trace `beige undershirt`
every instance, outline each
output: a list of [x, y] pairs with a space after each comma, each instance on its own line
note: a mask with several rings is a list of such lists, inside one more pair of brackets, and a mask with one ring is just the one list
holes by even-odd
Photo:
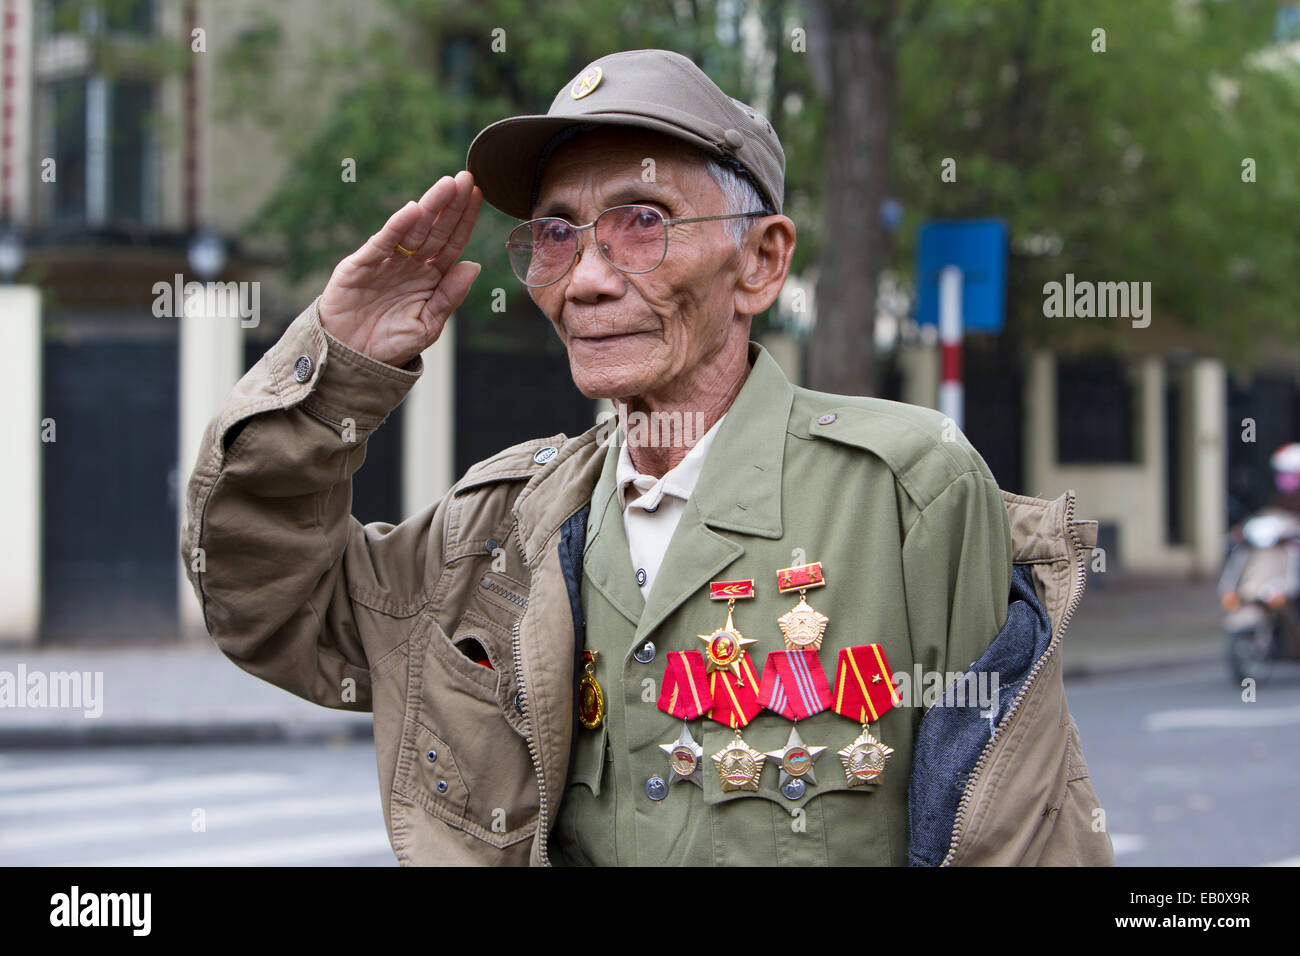
[[694, 489], [710, 446], [725, 417], [725, 413], [688, 451], [682, 461], [660, 478], [639, 474], [632, 463], [626, 440], [621, 443], [616, 472], [618, 495], [633, 568], [643, 598], [647, 598], [686, 504]]

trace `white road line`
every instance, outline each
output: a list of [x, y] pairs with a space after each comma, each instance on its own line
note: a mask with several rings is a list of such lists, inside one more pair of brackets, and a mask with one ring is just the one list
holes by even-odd
[[[0, 832], [0, 853], [31, 849], [79, 844], [88, 845], [124, 839], [193, 833], [191, 808], [134, 819], [101, 819], [23, 827], [12, 832]], [[206, 832], [214, 834], [271, 820], [315, 818], [342, 815], [360, 816], [368, 811], [382, 813], [378, 794], [319, 797], [288, 798], [252, 803], [204, 807]]]
[[0, 798], [0, 814], [38, 814], [52, 810], [73, 809], [99, 809], [106, 806], [155, 802], [177, 799], [197, 800], [197, 805], [223, 794], [254, 792], [289, 788], [295, 782], [292, 777], [282, 774], [250, 773], [232, 773], [167, 779], [127, 786], [88, 787], [53, 791], [37, 791]]
[[133, 867], [140, 866], [227, 866], [320, 863], [334, 858], [342, 862], [345, 857], [363, 853], [393, 852], [381, 825], [373, 830], [347, 830], [272, 841], [262, 840], [240, 845], [204, 848], [197, 844], [204, 834], [196, 834], [196, 846], [188, 851], [151, 854], [78, 863], [77, 866]]
[[1137, 852], [1145, 848], [1147, 840], [1143, 837], [1138, 835], [1111, 833], [1110, 836], [1114, 854], [1118, 856], [1129, 853]]
[[1263, 708], [1254, 703], [1245, 703], [1229, 708], [1199, 708], [1159, 711], [1146, 715], [1144, 728], [1149, 732], [1188, 729], [1225, 729], [1248, 728], [1300, 724], [1300, 706]]
[[0, 777], [0, 791], [29, 789], [36, 787], [57, 786], [61, 784], [82, 785], [89, 783], [129, 779], [137, 779], [147, 772], [145, 767], [138, 765], [90, 765], [86, 766], [62, 766], [5, 772]]

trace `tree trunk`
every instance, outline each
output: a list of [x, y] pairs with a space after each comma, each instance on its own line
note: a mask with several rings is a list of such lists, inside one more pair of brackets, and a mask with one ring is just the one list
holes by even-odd
[[820, 9], [816, 18], [826, 31], [809, 44], [809, 56], [828, 56], [830, 85], [825, 97], [827, 130], [825, 210], [816, 293], [816, 323], [808, 345], [806, 386], [838, 394], [873, 395], [878, 382], [873, 340], [878, 276], [887, 263], [888, 239], [878, 211], [889, 192], [890, 147], [893, 129], [896, 75], [895, 43], [891, 30], [897, 16], [897, 0], [812, 0]]

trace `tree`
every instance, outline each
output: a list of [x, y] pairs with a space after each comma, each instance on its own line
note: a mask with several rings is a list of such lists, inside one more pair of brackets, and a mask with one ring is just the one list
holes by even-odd
[[[909, 215], [894, 263], [909, 269], [917, 229], [925, 218], [999, 216], [1008, 221], [1013, 244], [1007, 316], [1016, 336], [1060, 348], [1099, 344], [1122, 349], [1176, 330], [1166, 341], [1196, 345], [1244, 363], [1282, 343], [1293, 349], [1300, 329], [1300, 236], [1293, 213], [1299, 207], [1300, 77], [1296, 59], [1270, 47], [1277, 4], [1256, 0], [1235, 3], [1108, 0], [1087, 4], [1018, 0], [951, 0], [932, 4], [913, 1], [908, 8], [912, 21], [898, 54], [900, 98], [894, 169]], [[1153, 328], [1141, 331], [1111, 319], [1047, 319], [1042, 286], [1067, 274], [1096, 281], [1150, 281], [1154, 303]], [[940, 178], [945, 158], [955, 160], [955, 183]], [[1243, 181], [1247, 166], [1255, 169], [1254, 182]]]
[[830, 197], [823, 210], [823, 241], [819, 264], [816, 325], [809, 343], [807, 361], [808, 385], [821, 390], [845, 394], [873, 394], [876, 390], [874, 335], [878, 275], [888, 260], [887, 237], [879, 212], [890, 188], [890, 159], [894, 128], [897, 0], [813, 0], [830, 72], [826, 84], [826, 196]]

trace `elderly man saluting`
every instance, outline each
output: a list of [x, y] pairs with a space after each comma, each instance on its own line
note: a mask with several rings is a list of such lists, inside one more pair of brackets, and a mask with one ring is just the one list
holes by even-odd
[[[250, 672], [324, 706], [373, 711], [381, 791], [394, 854], [404, 864], [778, 864], [1113, 863], [1112, 850], [1061, 685], [1059, 643], [1083, 589], [1083, 556], [1096, 524], [1074, 520], [1072, 495], [1049, 501], [1004, 494], [967, 440], [937, 412], [878, 399], [825, 395], [790, 385], [770, 356], [749, 340], [751, 318], [777, 300], [796, 244], [795, 224], [782, 214], [784, 153], [767, 119], [724, 93], [687, 58], [651, 49], [601, 57], [556, 95], [548, 114], [500, 120], [472, 142], [465, 172], [441, 179], [336, 267], [325, 290], [239, 383], [209, 427], [189, 488], [182, 555], [205, 549], [205, 571], [190, 571], [210, 631], [228, 657]], [[422, 374], [421, 352], [435, 341], [480, 269], [460, 260], [483, 198], [522, 221], [506, 242], [513, 268], [566, 346], [575, 383], [586, 396], [615, 400], [622, 427], [528, 441], [473, 466], [444, 497], [398, 526], [360, 523], [349, 514], [351, 476], [364, 459], [364, 442]], [[344, 419], [354, 421], [357, 441], [343, 441]]]

